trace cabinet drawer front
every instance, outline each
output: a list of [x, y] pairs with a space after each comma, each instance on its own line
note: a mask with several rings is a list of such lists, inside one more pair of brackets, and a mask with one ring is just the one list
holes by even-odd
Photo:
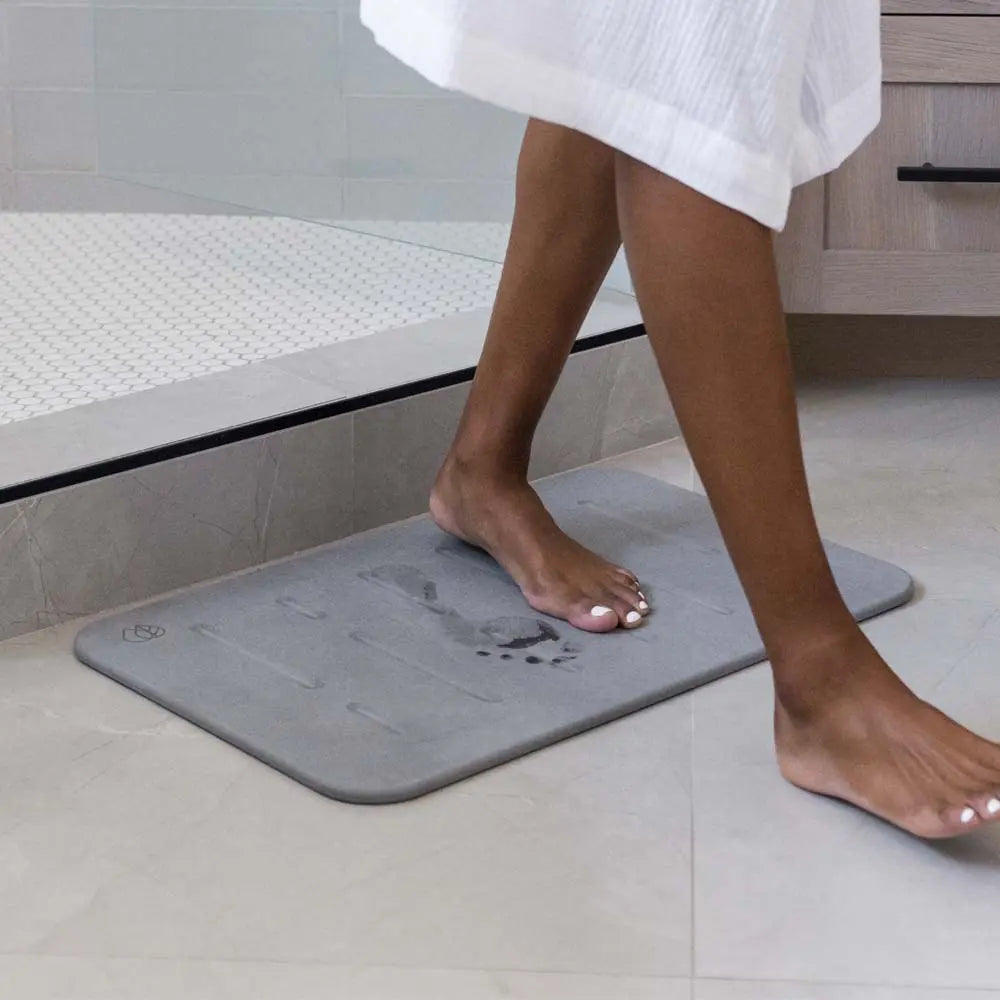
[[1000, 83], [1000, 17], [912, 17], [882, 17], [882, 44], [885, 82], [932, 83]]
[[826, 249], [837, 250], [1000, 252], [1000, 183], [903, 182], [897, 179], [897, 167], [930, 163], [942, 167], [1000, 168], [1000, 86], [897, 85], [885, 85], [883, 122], [866, 144], [827, 180], [827, 210]]
[[883, 0], [882, 4], [883, 14], [904, 14], [923, 15], [927, 14], [958, 15], [1000, 15], [1000, 0]]

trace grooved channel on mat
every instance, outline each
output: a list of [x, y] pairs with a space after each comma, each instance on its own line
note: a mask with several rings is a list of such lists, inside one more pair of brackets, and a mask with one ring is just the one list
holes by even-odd
[[[327, 796], [351, 802], [377, 804], [411, 799], [765, 659], [759, 635], [707, 501], [702, 496], [633, 473], [590, 469], [542, 483], [540, 493], [563, 527], [581, 542], [636, 571], [656, 611], [638, 631], [591, 636], [530, 610], [508, 577], [487, 556], [444, 535], [427, 519], [388, 526], [253, 572], [99, 621], [79, 632], [75, 652], [83, 662]], [[908, 602], [914, 583], [902, 569], [828, 542], [827, 548], [839, 585], [856, 618], [862, 620]]]

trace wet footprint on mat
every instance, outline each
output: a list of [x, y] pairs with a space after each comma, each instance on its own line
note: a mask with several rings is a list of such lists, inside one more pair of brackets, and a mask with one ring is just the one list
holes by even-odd
[[[387, 565], [358, 573], [362, 579], [392, 592], [441, 617], [445, 632], [456, 644], [475, 650], [481, 658], [497, 655], [503, 660], [513, 660], [516, 653], [525, 654], [526, 663], [545, 664], [566, 669], [579, 669], [569, 667], [582, 650], [578, 645], [567, 642], [559, 646], [561, 636], [552, 624], [538, 618], [520, 617], [502, 617], [481, 622], [472, 621], [440, 601], [436, 583], [415, 567], [400, 565]], [[541, 655], [543, 646], [546, 653], [550, 650], [556, 655]]]

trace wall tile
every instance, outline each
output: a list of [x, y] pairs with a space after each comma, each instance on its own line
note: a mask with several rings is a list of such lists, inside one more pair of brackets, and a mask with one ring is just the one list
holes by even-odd
[[446, 92], [432, 84], [376, 44], [371, 32], [364, 26], [356, 10], [351, 12], [345, 11], [342, 18], [344, 87], [345, 94], [356, 96], [368, 95], [443, 96]]
[[462, 385], [361, 411], [355, 414], [354, 460], [355, 474], [355, 530], [360, 531], [383, 524], [407, 518], [426, 511], [429, 494], [437, 471], [452, 441], [469, 389], [469, 385]]
[[14, 91], [13, 96], [13, 114], [15, 145], [14, 168], [33, 170], [88, 171], [96, 168], [96, 130], [94, 95], [89, 91]]
[[233, 211], [230, 206], [190, 197], [184, 194], [142, 186], [123, 180], [85, 173], [14, 171], [13, 176], [12, 206], [20, 211], [171, 212], [216, 213]]
[[[169, 0], [169, 6], [174, 9], [223, 10], [234, 9], [297, 10], [303, 9], [340, 11], [341, 7], [341, 0]], [[91, 3], [95, 10], [99, 9], [128, 7], [142, 9], [162, 8], [168, 5], [166, 0], [55, 0], [55, 2], [73, 3], [80, 2]], [[32, 3], [38, 0], [13, 0], [14, 3]], [[354, 0], [356, 8], [359, 0]]]
[[611, 388], [605, 416], [600, 448], [600, 458], [617, 455], [668, 439], [679, 434], [679, 426], [648, 339], [644, 337], [610, 348], [614, 356]]
[[[460, 312], [446, 317], [406, 326], [303, 351], [273, 359], [270, 364], [285, 372], [326, 384], [336, 395], [351, 398], [473, 367], [478, 363], [489, 322], [490, 310], [483, 308]], [[0, 449], [3, 436], [0, 430]]]
[[131, 171], [264, 174], [273, 173], [337, 174], [341, 171], [345, 152], [343, 121], [336, 99], [306, 100], [293, 95], [205, 94], [160, 92], [147, 94], [118, 92], [99, 95], [99, 144], [101, 168], [112, 173]]
[[48, 622], [38, 615], [44, 605], [43, 580], [40, 576], [22, 503], [0, 505], [0, 637], [9, 637], [45, 627]]
[[513, 178], [525, 123], [523, 116], [464, 98], [423, 98], [347, 97], [347, 123], [350, 148], [349, 176], [366, 178], [411, 179], [415, 178], [508, 181]]
[[10, 82], [10, 55], [8, 35], [8, 6], [0, 6], [0, 89], [6, 88]]
[[354, 517], [354, 492], [353, 415], [344, 415], [274, 435], [265, 445], [274, 455], [275, 474], [263, 522], [264, 559], [273, 559], [327, 543], [352, 533]]
[[[340, 87], [339, 18], [337, 11], [224, 9], [127, 8], [96, 8], [95, 17], [97, 87], [102, 90], [150, 90], [173, 91], [263, 92], [335, 90]], [[321, 101], [315, 94], [305, 100]]]
[[539, 478], [585, 465], [598, 459], [616, 360], [620, 347], [616, 345], [587, 351], [570, 358], [539, 426], [534, 445], [530, 473], [531, 478]]
[[270, 213], [304, 219], [331, 219], [343, 217], [343, 182], [339, 176], [315, 176], [287, 173], [267, 175], [241, 174], [209, 174], [189, 171], [172, 173], [134, 171], [116, 171], [116, 176], [140, 184], [206, 199], [206, 204], [215, 203], [218, 210], [229, 211], [239, 214]]
[[345, 416], [67, 489], [0, 509], [0, 638], [15, 635], [210, 579], [351, 534], [353, 523], [352, 417]]
[[338, 393], [316, 380], [282, 371], [269, 362], [259, 362], [163, 385], [152, 390], [126, 394], [0, 426], [0, 487], [28, 482], [65, 471], [69, 468], [89, 465], [148, 450], [293, 411], [330, 402]]
[[12, 86], [24, 88], [87, 88], [93, 85], [93, 29], [92, 13], [89, 6], [46, 6], [12, 6], [7, 10], [8, 33]]
[[347, 179], [343, 183], [345, 219], [440, 221], [481, 221], [510, 223], [514, 210], [514, 181], [445, 181], [425, 180], [415, 181]]
[[[348, 534], [424, 512], [434, 477], [454, 435], [470, 386], [461, 385], [82, 485], [0, 509], [0, 638], [153, 596], [337, 539]], [[539, 476], [586, 464], [612, 445], [635, 448], [639, 442], [626, 436], [634, 425], [626, 411], [631, 400], [645, 413], [645, 392], [623, 392], [619, 403], [608, 402], [616, 386], [630, 386], [631, 373], [648, 363], [640, 350], [630, 345], [614, 345], [572, 357], [538, 435], [531, 474]], [[637, 430], [645, 444], [646, 425]]]
[[0, 171], [5, 170], [9, 171], [13, 164], [14, 149], [12, 97], [9, 91], [0, 88]]
[[246, 567], [257, 561], [263, 549], [260, 527], [274, 473], [274, 461], [258, 442], [249, 442], [49, 494], [26, 504], [28, 528], [37, 547], [37, 562], [45, 584], [46, 614], [52, 622], [92, 613]]

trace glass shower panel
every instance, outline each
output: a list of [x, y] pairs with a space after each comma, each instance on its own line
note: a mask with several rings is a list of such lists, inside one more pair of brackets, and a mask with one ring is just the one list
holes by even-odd
[[98, 164], [102, 175], [137, 185], [205, 199], [236, 213], [263, 213], [310, 221], [492, 261], [503, 260], [513, 205], [513, 178], [524, 118], [433, 86], [380, 50], [359, 20], [357, 0], [239, 0], [161, 0], [124, 6], [112, 0], [93, 0]]

